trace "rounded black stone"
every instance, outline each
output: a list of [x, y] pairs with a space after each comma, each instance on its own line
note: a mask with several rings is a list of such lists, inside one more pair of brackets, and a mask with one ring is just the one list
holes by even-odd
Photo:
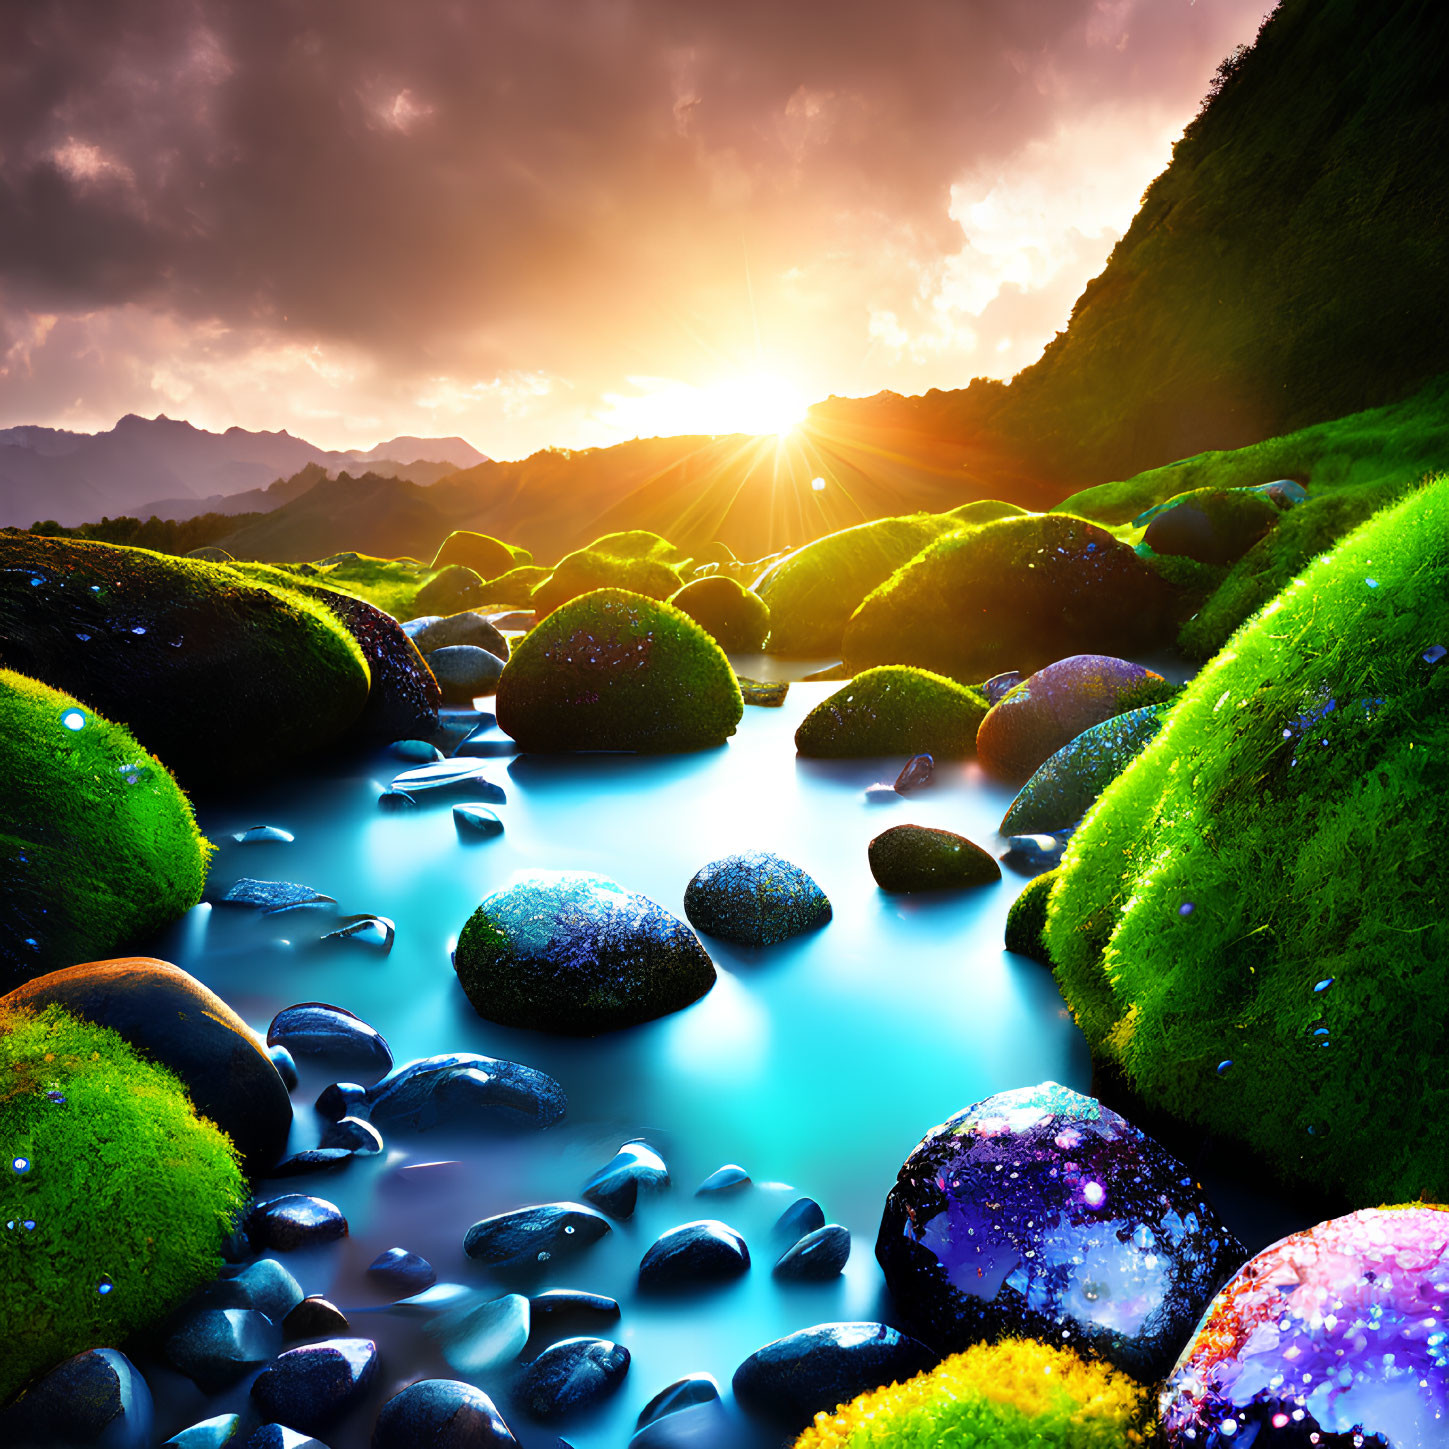
[[336, 1305], [321, 1295], [312, 1295], [304, 1299], [288, 1312], [282, 1322], [283, 1335], [289, 1340], [345, 1335], [350, 1327], [347, 1317]]
[[471, 1053], [452, 1053], [417, 1060], [402, 1066], [367, 1091], [367, 1117], [379, 1129], [399, 1128], [425, 1130], [444, 1125], [470, 1126], [492, 1124], [540, 1129], [555, 1124], [566, 1112], [567, 1098], [561, 1085], [548, 1074], [526, 1065]]
[[366, 1269], [368, 1277], [404, 1297], [416, 1294], [433, 1285], [437, 1280], [437, 1274], [432, 1265], [423, 1257], [399, 1247], [393, 1247], [378, 1256]]
[[696, 1373], [677, 1380], [651, 1398], [639, 1414], [635, 1428], [641, 1428], [666, 1416], [695, 1405], [719, 1402], [720, 1396], [718, 1382], [709, 1373]]
[[315, 1108], [319, 1116], [330, 1122], [336, 1122], [349, 1115], [367, 1099], [367, 1088], [352, 1082], [335, 1082], [324, 1088], [316, 1099]]
[[737, 1164], [727, 1164], [713, 1171], [700, 1185], [696, 1190], [696, 1196], [738, 1191], [751, 1184], [751, 1178], [745, 1169]]
[[610, 1224], [599, 1212], [581, 1204], [564, 1202], [536, 1206], [496, 1215], [472, 1224], [465, 1237], [464, 1250], [469, 1257], [496, 1268], [528, 1268], [547, 1263], [561, 1253], [577, 1252], [597, 1241], [611, 1230]]
[[616, 1299], [580, 1290], [560, 1288], [545, 1291], [529, 1298], [532, 1320], [549, 1322], [574, 1318], [589, 1318], [614, 1319], [620, 1317], [620, 1306]]
[[245, 1219], [246, 1234], [258, 1250], [288, 1251], [338, 1240], [348, 1235], [348, 1221], [335, 1205], [322, 1199], [302, 1194], [288, 1194], [256, 1204]]
[[807, 1234], [781, 1255], [773, 1270], [775, 1277], [791, 1281], [825, 1281], [837, 1276], [843, 1271], [851, 1250], [851, 1238], [847, 1229], [839, 1225], [826, 1225]]
[[582, 1337], [563, 1340], [547, 1349], [525, 1369], [521, 1385], [521, 1397], [531, 1413], [540, 1418], [559, 1417], [593, 1403], [617, 1389], [628, 1371], [630, 1356], [626, 1348], [609, 1340]]
[[701, 1220], [678, 1226], [661, 1235], [647, 1251], [640, 1263], [639, 1281], [642, 1288], [665, 1288], [697, 1283], [722, 1281], [743, 1274], [750, 1267], [750, 1255], [744, 1239], [735, 1230], [716, 1220]]
[[281, 1333], [271, 1319], [256, 1309], [201, 1306], [187, 1316], [165, 1345], [165, 1358], [179, 1371], [192, 1379], [207, 1394], [218, 1394], [270, 1359], [281, 1345]]
[[392, 1053], [385, 1040], [373, 1027], [345, 1009], [325, 1003], [305, 1002], [284, 1009], [272, 1020], [267, 1037], [268, 1046], [282, 1044], [295, 1056], [324, 1063], [374, 1081], [386, 1075], [393, 1066]]
[[359, 1156], [376, 1155], [383, 1150], [384, 1144], [380, 1133], [368, 1122], [353, 1116], [345, 1116], [338, 1120], [329, 1122], [322, 1132], [319, 1146], [323, 1149], [340, 1149]]
[[813, 1198], [802, 1196], [790, 1204], [779, 1216], [772, 1231], [777, 1240], [792, 1245], [805, 1235], [825, 1226], [826, 1221], [822, 1208]]
[[634, 1213], [639, 1191], [663, 1188], [670, 1183], [668, 1169], [660, 1155], [643, 1142], [630, 1142], [621, 1147], [612, 1160], [591, 1177], [582, 1189], [583, 1197], [617, 1218], [627, 1218]]
[[207, 1289], [205, 1299], [208, 1306], [222, 1308], [252, 1308], [264, 1314], [275, 1323], [281, 1323], [304, 1297], [300, 1284], [282, 1264], [273, 1258], [262, 1258], [250, 1262], [220, 1278]]
[[494, 1449], [518, 1443], [490, 1397], [479, 1388], [454, 1380], [429, 1379], [412, 1384], [388, 1400], [379, 1413], [371, 1438], [372, 1449]]
[[145, 1380], [122, 1352], [101, 1347], [75, 1355], [49, 1371], [0, 1412], [0, 1445], [39, 1449], [153, 1449], [153, 1399]]
[[364, 1399], [377, 1373], [377, 1347], [373, 1341], [360, 1338], [336, 1338], [287, 1350], [262, 1372], [252, 1385], [252, 1396], [262, 1413], [304, 1433], [319, 1434]]

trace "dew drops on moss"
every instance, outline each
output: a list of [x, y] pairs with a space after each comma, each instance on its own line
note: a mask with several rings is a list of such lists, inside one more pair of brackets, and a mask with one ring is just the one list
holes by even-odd
[[1232, 1059], [1225, 1059], [1219, 1063], [1216, 1069], [1219, 1076], [1225, 1075], [1233, 1065]]
[[102, 1297], [109, 1296], [114, 1290], [114, 1281], [107, 1275], [103, 1275], [97, 1285], [97, 1294]]
[[1195, 910], [1195, 903], [1188, 901], [1182, 903], [1178, 909], [1179, 916], [1185, 918], [1191, 916]]
[[64, 728], [73, 731], [80, 731], [86, 725], [86, 717], [83, 711], [71, 707], [62, 713], [60, 719]]
[[29, 1172], [31, 1167], [31, 1163], [29, 1158], [22, 1156], [18, 1156], [12, 1159], [11, 1166], [13, 1171], [18, 1174], [24, 1174]]

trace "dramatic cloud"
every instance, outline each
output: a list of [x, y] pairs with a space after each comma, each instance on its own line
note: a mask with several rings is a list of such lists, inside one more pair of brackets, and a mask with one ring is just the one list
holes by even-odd
[[775, 374], [811, 395], [960, 385], [974, 374], [1008, 375], [1034, 356], [1107, 255], [1227, 49], [1254, 34], [1266, 0], [796, 0], [411, 0], [247, 0], [21, 1], [0, 13], [0, 420], [108, 425], [121, 410], [168, 411], [209, 425], [288, 426], [326, 444], [361, 444], [395, 431], [463, 431], [495, 455], [599, 441], [650, 423], [649, 399], [743, 387], [753, 371]]

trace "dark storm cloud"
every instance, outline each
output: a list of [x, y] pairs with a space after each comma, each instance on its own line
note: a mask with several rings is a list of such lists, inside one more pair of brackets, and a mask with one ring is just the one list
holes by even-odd
[[514, 365], [505, 335], [521, 318], [539, 340], [616, 327], [640, 307], [687, 311], [744, 250], [761, 269], [784, 269], [849, 240], [864, 217], [909, 237], [922, 254], [946, 255], [961, 239], [945, 208], [952, 179], [1052, 131], [1073, 108], [1110, 95], [1177, 95], [1204, 75], [1203, 51], [1224, 29], [1208, 0], [892, 0], [888, 3], [677, 0], [172, 0], [19, 2], [0, 11], [0, 302], [7, 310], [77, 314], [133, 302], [176, 315], [354, 344], [414, 369], [443, 363], [456, 339], [467, 337], [470, 358]]

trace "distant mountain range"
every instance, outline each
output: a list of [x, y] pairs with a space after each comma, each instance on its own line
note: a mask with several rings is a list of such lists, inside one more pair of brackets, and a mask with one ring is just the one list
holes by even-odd
[[68, 525], [119, 515], [178, 517], [209, 511], [244, 512], [269, 504], [241, 496], [291, 476], [313, 463], [332, 474], [345, 469], [371, 470], [430, 483], [441, 474], [487, 461], [486, 456], [461, 438], [397, 437], [368, 450], [328, 451], [286, 432], [253, 432], [234, 427], [217, 434], [162, 416], [150, 420], [128, 414], [109, 431], [90, 434], [33, 426], [0, 429], [0, 525], [24, 526], [47, 518]]

